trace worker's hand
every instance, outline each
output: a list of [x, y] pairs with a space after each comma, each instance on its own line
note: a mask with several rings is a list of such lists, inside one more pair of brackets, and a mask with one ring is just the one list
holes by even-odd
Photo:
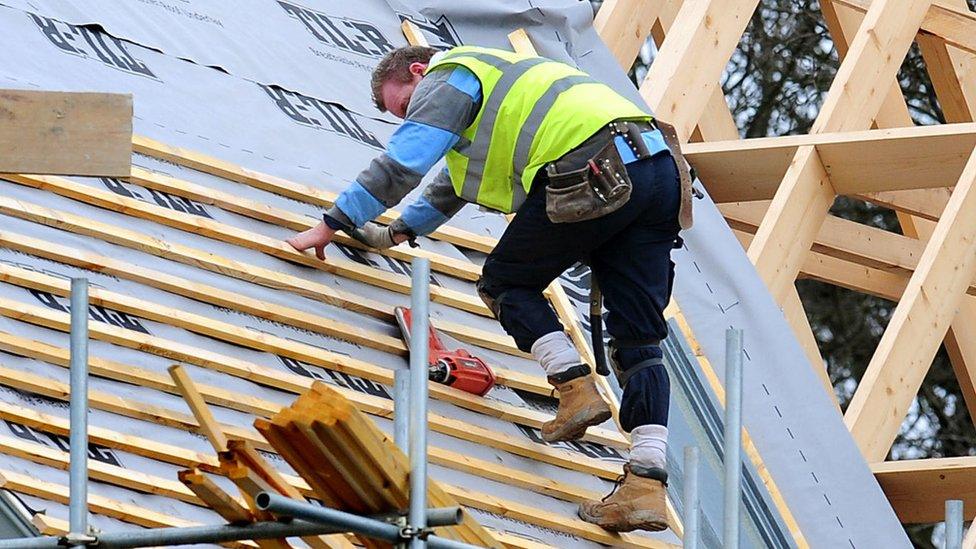
[[355, 230], [352, 235], [355, 239], [372, 248], [381, 250], [390, 248], [407, 240], [408, 236], [401, 233], [394, 233], [391, 227], [382, 225], [372, 222], [368, 222], [360, 229]]
[[325, 256], [324, 249], [332, 240], [336, 231], [331, 228], [323, 221], [314, 227], [298, 234], [286, 240], [292, 247], [301, 252], [314, 247], [316, 257], [321, 260], [325, 260]]

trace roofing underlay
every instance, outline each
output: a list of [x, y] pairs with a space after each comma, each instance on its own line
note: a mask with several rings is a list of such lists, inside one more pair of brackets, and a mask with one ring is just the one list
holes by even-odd
[[[524, 27], [541, 55], [576, 64], [636, 100], [641, 98], [593, 31], [590, 2], [513, 0], [305, 2], [245, 0], [229, 3], [198, 0], [1, 0], [0, 5], [0, 88], [125, 92], [134, 94], [136, 146], [131, 180], [13, 176], [0, 182], [0, 433], [0, 482], [45, 531], [56, 532], [67, 523], [67, 278], [86, 275], [92, 283], [91, 504], [93, 525], [105, 531], [150, 526], [222, 522], [175, 479], [177, 469], [216, 460], [164, 370], [173, 362], [184, 363], [229, 433], [270, 448], [251, 427], [254, 416], [269, 416], [317, 378], [340, 388], [390, 432], [392, 372], [408, 365], [391, 312], [409, 301], [409, 266], [403, 253], [380, 255], [341, 245], [330, 248], [327, 265], [300, 258], [279, 241], [314, 219], [380, 150], [396, 125], [369, 105], [368, 74], [385, 51], [405, 43], [398, 26], [403, 17], [417, 22], [433, 45], [474, 44], [508, 48], [507, 33]], [[669, 492], [680, 516], [682, 447], [691, 443], [702, 447], [703, 541], [716, 548], [721, 525], [721, 386], [725, 328], [745, 329], [744, 423], [747, 430], [743, 547], [907, 547], [901, 527], [777, 308], [712, 202], [696, 200], [696, 227], [685, 234], [685, 247], [675, 252], [677, 313], [666, 348], [672, 386]], [[599, 545], [650, 547], [680, 542], [673, 532], [612, 536], [575, 518], [576, 502], [608, 491], [627, 457], [627, 444], [609, 422], [578, 443], [546, 445], [537, 430], [557, 406], [537, 365], [517, 351], [476, 296], [473, 285], [489, 241], [504, 231], [504, 219], [468, 206], [436, 239], [422, 238], [422, 250], [434, 255], [432, 316], [451, 346], [468, 348], [494, 365], [502, 383], [484, 400], [443, 389], [431, 389], [431, 472], [480, 521], [516, 546], [593, 547]], [[582, 266], [564, 276], [562, 283], [581, 313], [589, 277]], [[282, 471], [291, 472], [283, 461], [268, 453]]]

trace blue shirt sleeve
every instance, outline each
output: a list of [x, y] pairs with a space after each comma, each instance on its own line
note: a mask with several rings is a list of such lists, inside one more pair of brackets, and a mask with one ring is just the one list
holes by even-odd
[[[461, 66], [434, 71], [426, 76], [415, 89], [404, 122], [391, 136], [385, 153], [376, 159], [357, 177], [356, 182], [340, 194], [334, 205], [354, 226], [359, 227], [401, 201], [403, 197], [419, 184], [423, 176], [458, 142], [460, 135], [472, 122], [481, 98], [481, 83], [471, 71]], [[333, 216], [344, 222], [342, 216], [332, 210]]]

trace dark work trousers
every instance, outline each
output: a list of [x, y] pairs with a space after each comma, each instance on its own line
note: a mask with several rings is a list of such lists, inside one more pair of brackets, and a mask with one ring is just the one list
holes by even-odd
[[[538, 337], [564, 329], [542, 292], [548, 285], [576, 262], [588, 263], [599, 281], [607, 311], [606, 324], [608, 333], [617, 340], [661, 340], [668, 334], [663, 312], [670, 298], [674, 269], [670, 254], [678, 237], [679, 181], [674, 161], [667, 151], [651, 157], [628, 164], [627, 170], [633, 184], [632, 195], [627, 204], [609, 215], [583, 222], [554, 224], [546, 216], [544, 187], [549, 182], [544, 170], [540, 171], [527, 198], [484, 265], [481, 290], [495, 300], [500, 323], [521, 350], [528, 352]], [[624, 390], [620, 413], [622, 427], [629, 432], [635, 427], [648, 424], [667, 425], [670, 385], [664, 366], [657, 365], [642, 370], [632, 376]], [[650, 358], [662, 357], [660, 347], [654, 345], [633, 349], [620, 349], [618, 359], [624, 369]]]

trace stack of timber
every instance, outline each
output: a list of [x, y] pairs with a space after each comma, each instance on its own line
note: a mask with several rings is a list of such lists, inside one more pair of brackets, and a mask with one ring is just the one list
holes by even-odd
[[[409, 460], [378, 427], [337, 391], [318, 381], [289, 407], [283, 409], [269, 420], [257, 419], [254, 425], [276, 450], [309, 484], [323, 505], [358, 514], [370, 514], [406, 511], [409, 505]], [[437, 535], [481, 546], [502, 548], [501, 544], [484, 529], [465, 511], [460, 525], [435, 529]], [[458, 502], [433, 481], [428, 482], [428, 503], [430, 507], [457, 506]], [[361, 536], [360, 541], [367, 547], [384, 547], [389, 545]]]

